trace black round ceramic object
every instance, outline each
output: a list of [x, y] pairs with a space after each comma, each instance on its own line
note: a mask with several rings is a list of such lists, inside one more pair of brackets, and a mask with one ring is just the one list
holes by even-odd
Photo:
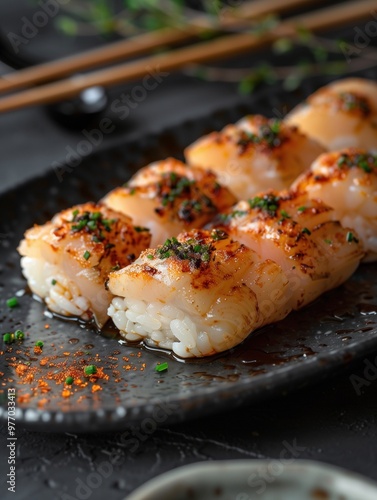
[[[69, 38], [56, 30], [54, 23], [52, 22], [38, 32], [34, 38], [21, 42], [17, 42], [22, 34], [23, 25], [20, 21], [20, 12], [25, 14], [22, 19], [31, 19], [34, 11], [33, 6], [26, 4], [21, 6], [21, 11], [10, 6], [0, 6], [0, 16], [5, 25], [0, 27], [0, 60], [15, 70], [27, 68], [31, 66], [68, 56], [103, 44], [104, 40], [98, 36], [78, 38], [74, 37]], [[60, 124], [71, 129], [81, 129], [85, 127], [95, 127], [108, 105], [108, 99], [107, 92], [102, 87], [92, 87], [84, 91], [77, 97], [49, 105], [45, 108], [50, 116]]]
[[81, 129], [84, 127], [94, 127], [98, 122], [103, 113], [106, 109], [109, 101], [107, 92], [103, 87], [95, 86], [84, 90], [75, 98], [58, 102], [58, 103], [47, 106], [48, 113], [60, 124], [71, 129]]

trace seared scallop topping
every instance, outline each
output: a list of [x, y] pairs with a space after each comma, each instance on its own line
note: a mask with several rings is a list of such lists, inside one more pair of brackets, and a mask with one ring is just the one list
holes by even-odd
[[343, 92], [339, 94], [339, 101], [340, 109], [344, 111], [357, 112], [364, 116], [370, 115], [371, 111], [370, 105], [368, 100], [366, 97], [357, 94], [353, 92]]
[[367, 173], [371, 173], [375, 169], [377, 169], [377, 155], [358, 153], [352, 154], [344, 153], [338, 158], [337, 164], [340, 168], [347, 167], [351, 168], [353, 167], [357, 167], [363, 170]]
[[251, 144], [261, 145], [270, 149], [281, 145], [284, 139], [281, 133], [281, 121], [276, 119], [271, 119], [260, 125], [259, 126], [257, 133], [248, 132], [243, 130], [241, 132], [241, 136], [238, 142], [238, 145], [245, 147]]

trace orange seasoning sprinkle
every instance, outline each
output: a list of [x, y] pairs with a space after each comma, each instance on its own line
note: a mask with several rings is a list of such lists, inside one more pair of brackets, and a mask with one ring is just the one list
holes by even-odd
[[23, 376], [28, 369], [29, 367], [26, 365], [22, 364], [18, 364], [16, 367], [16, 370], [15, 370], [18, 376]]
[[[9, 376], [5, 377], [1, 372], [0, 377], [3, 376], [0, 386], [11, 383], [15, 380], [18, 386], [17, 393], [18, 403], [27, 404], [31, 398], [35, 398], [37, 407], [41, 409], [48, 405], [62, 405], [65, 399], [75, 396], [75, 404], [79, 404], [88, 397], [89, 393], [94, 394], [104, 390], [101, 380], [106, 381], [111, 380], [116, 383], [120, 383], [123, 388], [128, 386], [126, 377], [127, 372], [142, 371], [146, 370], [146, 364], [142, 362], [142, 351], [131, 353], [126, 356], [122, 356], [120, 351], [114, 351], [105, 357], [101, 354], [87, 351], [87, 345], [76, 351], [70, 350], [64, 342], [55, 348], [52, 341], [49, 345], [50, 351], [48, 355], [43, 340], [37, 340], [34, 345], [23, 344], [17, 347], [17, 351], [13, 351], [9, 346], [6, 351], [8, 355], [7, 362], [9, 366], [13, 368], [14, 377]], [[95, 373], [85, 373], [85, 367], [95, 366]], [[119, 395], [114, 393], [114, 401], [119, 401]], [[46, 323], [45, 328], [50, 328], [50, 325]], [[66, 383], [68, 379], [73, 381]]]
[[18, 402], [21, 403], [28, 402], [30, 399], [30, 394], [26, 393], [27, 394], [21, 395], [18, 397]]
[[39, 408], [42, 408], [48, 401], [48, 399], [47, 398], [43, 398], [39, 400], [37, 404]]

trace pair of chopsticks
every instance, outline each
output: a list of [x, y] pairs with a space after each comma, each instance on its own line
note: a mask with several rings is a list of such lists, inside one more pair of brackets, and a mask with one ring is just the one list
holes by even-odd
[[[150, 55], [134, 61], [85, 74], [81, 74], [48, 83], [0, 98], [0, 113], [34, 105], [46, 104], [75, 96], [89, 87], [98, 86], [108, 87], [141, 78], [153, 69], [166, 72], [177, 70], [190, 64], [225, 58], [244, 53], [250, 50], [268, 45], [282, 37], [295, 37], [299, 26], [311, 31], [324, 30], [359, 20], [371, 14], [376, 5], [375, 0], [359, 0], [323, 8], [283, 20], [272, 31], [259, 35], [247, 32], [225, 35], [215, 39], [198, 43], [155, 55]], [[11, 73], [0, 80], [0, 92], [7, 92], [53, 80], [92, 68], [150, 52], [158, 48], [174, 45], [196, 38], [211, 28], [199, 23], [186, 29], [170, 28], [137, 36], [74, 56]], [[221, 27], [231, 27], [246, 19], [251, 19], [308, 5], [315, 0], [256, 0], [245, 4], [237, 9], [232, 16], [224, 19]]]

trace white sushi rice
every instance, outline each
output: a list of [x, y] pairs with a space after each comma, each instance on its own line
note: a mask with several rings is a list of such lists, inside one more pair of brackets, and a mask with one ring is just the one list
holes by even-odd
[[202, 356], [214, 353], [207, 333], [199, 330], [197, 326], [183, 311], [173, 306], [158, 302], [148, 303], [141, 300], [117, 297], [112, 300], [108, 313], [123, 337], [130, 341], [143, 341], [148, 345], [168, 349], [182, 357]]
[[23, 274], [27, 280], [29, 286], [33, 293], [44, 299], [49, 309], [52, 311], [65, 316], [74, 316], [79, 317], [85, 320], [89, 319], [90, 302], [86, 298], [82, 296], [77, 286], [70, 280], [66, 276], [59, 267], [48, 263], [41, 259], [28, 257], [21, 257], [21, 266]]

